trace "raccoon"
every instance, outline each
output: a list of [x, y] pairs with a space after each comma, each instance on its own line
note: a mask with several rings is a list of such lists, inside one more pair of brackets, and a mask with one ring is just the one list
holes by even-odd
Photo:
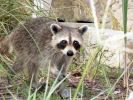
[[14, 51], [16, 55], [16, 58], [14, 63], [12, 67], [12, 71], [16, 73], [17, 72], [21, 71], [24, 67], [28, 67], [29, 80], [31, 80], [36, 83], [38, 69], [39, 67], [43, 67], [48, 68], [49, 63], [50, 65], [50, 70], [52, 74], [56, 76], [58, 75], [60, 70], [62, 69], [59, 79], [60, 81], [64, 78], [66, 71], [67, 68], [71, 62], [74, 56], [80, 49], [83, 45], [83, 35], [88, 29], [87, 25], [84, 25], [80, 27], [74, 28], [67, 26], [63, 25], [62, 23], [58, 22], [55, 20], [44, 17], [38, 17], [40, 18], [35, 18], [28, 20], [24, 23], [21, 23], [17, 28], [12, 31], [10, 35], [6, 37], [4, 41], [1, 42], [0, 47], [0, 52], [9, 50], [10, 51], [9, 47], [13, 48]]

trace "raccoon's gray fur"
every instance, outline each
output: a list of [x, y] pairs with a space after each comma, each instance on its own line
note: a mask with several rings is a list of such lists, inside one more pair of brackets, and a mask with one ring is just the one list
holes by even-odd
[[55, 75], [58, 75], [59, 72], [62, 67], [62, 74], [60, 75], [64, 75], [67, 67], [70, 64], [73, 57], [79, 50], [83, 43], [83, 40], [82, 35], [86, 32], [88, 27], [85, 25], [80, 27], [74, 28], [63, 25], [61, 23], [57, 22], [54, 20], [44, 17], [38, 17], [40, 18], [35, 18], [27, 21], [23, 24], [19, 25], [9, 36], [7, 36], [5, 40], [1, 42], [0, 47], [0, 51], [4, 50], [3, 47], [7, 47], [5, 49], [9, 46], [13, 48], [16, 54], [16, 59], [12, 68], [13, 68], [13, 71], [16, 72], [20, 71], [24, 68], [22, 67], [27, 67], [29, 72], [28, 71], [30, 81], [33, 76], [33, 82], [36, 82], [36, 75], [39, 67], [43, 67], [48, 68], [49, 64], [49, 60], [50, 62], [50, 68], [51, 72]]

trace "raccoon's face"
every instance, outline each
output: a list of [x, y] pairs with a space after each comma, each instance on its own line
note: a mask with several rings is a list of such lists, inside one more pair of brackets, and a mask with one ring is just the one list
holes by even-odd
[[82, 35], [88, 30], [88, 26], [86, 25], [84, 25], [78, 28], [75, 28], [63, 26], [56, 24], [51, 24], [50, 28], [52, 33], [53, 33], [53, 35], [51, 43], [53, 47], [60, 51], [65, 55], [70, 56], [74, 56], [79, 50], [82, 46], [83, 44], [83, 40]]

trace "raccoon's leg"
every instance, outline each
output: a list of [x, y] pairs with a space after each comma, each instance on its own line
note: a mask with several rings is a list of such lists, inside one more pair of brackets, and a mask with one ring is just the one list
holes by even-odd
[[29, 81], [33, 81], [31, 82], [36, 83], [37, 79], [36, 81], [36, 76], [38, 69], [38, 65], [36, 61], [29, 61], [27, 65], [28, 69], [29, 79]]
[[[62, 69], [57, 69], [59, 67], [55, 66], [52, 66], [51, 69], [52, 74], [53, 74], [57, 77], [60, 72], [59, 78], [58, 76], [58, 80], [59, 82], [65, 78], [65, 74], [64, 73], [65, 71], [63, 67], [64, 67], [66, 66], [62, 66]], [[69, 98], [70, 96], [70, 92], [66, 87], [64, 82], [63, 82], [58, 89], [58, 91], [59, 95], [63, 98]], [[61, 72], [59, 71], [61, 70]]]
[[36, 60], [34, 59], [35, 60], [31, 60], [27, 63], [29, 78], [29, 82], [32, 83], [32, 89], [34, 90], [38, 89], [40, 91], [44, 90], [46, 84], [44, 83], [46, 82], [42, 83], [37, 82], [37, 75], [39, 66], [37, 58]]
[[[56, 66], [52, 66], [50, 69], [51, 72], [55, 77], [60, 76], [58, 77], [58, 81], [61, 81], [64, 77], [65, 79], [65, 75], [61, 72], [63, 71], [60, 72], [59, 68], [58, 70]], [[61, 75], [59, 75], [59, 74], [60, 74]]]

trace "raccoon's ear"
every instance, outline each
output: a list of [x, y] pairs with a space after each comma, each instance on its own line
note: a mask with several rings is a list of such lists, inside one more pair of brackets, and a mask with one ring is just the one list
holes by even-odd
[[82, 35], [86, 32], [88, 31], [88, 26], [86, 25], [82, 25], [84, 26], [79, 27], [79, 31], [81, 34]]
[[50, 27], [51, 32], [54, 34], [56, 34], [62, 29], [61, 26], [60, 26], [57, 24], [51, 24]]

